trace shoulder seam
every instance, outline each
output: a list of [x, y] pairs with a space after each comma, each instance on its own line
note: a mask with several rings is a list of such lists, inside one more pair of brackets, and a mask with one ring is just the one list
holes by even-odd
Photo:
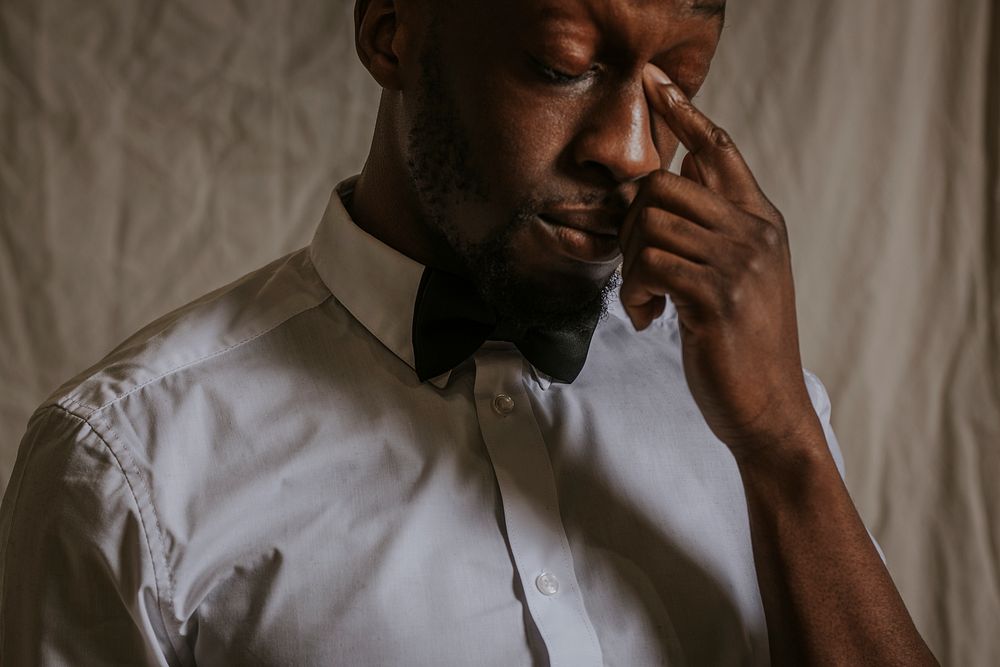
[[[39, 408], [33, 416], [33, 420], [46, 413], [53, 415], [57, 414], [77, 422], [77, 427], [86, 426], [116, 464], [126, 484], [139, 521], [142, 528], [143, 540], [153, 568], [156, 588], [157, 605], [162, 618], [164, 614], [163, 597], [157, 577], [157, 562], [151, 544], [147, 523], [133, 485], [133, 481], [126, 470], [119, 456], [104, 436], [87, 417], [82, 416], [59, 404], [53, 403]], [[10, 510], [12, 517], [17, 511], [23, 486], [18, 479]], [[176, 661], [179, 654], [172, 634], [168, 632], [168, 640]], [[162, 553], [162, 540], [161, 543], [161, 555], [169, 584], [171, 577], [165, 558]], [[6, 547], [10, 535], [5, 535], [4, 540], [4, 562], [6, 559]], [[6, 581], [7, 571], [6, 562], [2, 570], [3, 580]], [[150, 497], [149, 506], [157, 522], [155, 511]], [[0, 654], [2, 654], [3, 633], [0, 633]], [[26, 459], [25, 466], [29, 465]], [[12, 478], [11, 483], [16, 483]]]
[[[91, 421], [90, 417], [80, 419], [89, 426], [118, 466], [124, 478], [137, 510], [150, 559], [154, 572], [154, 581], [156, 588], [157, 606], [167, 631], [167, 636], [175, 659], [179, 659], [179, 653], [174, 634], [167, 620], [173, 617], [170, 608], [173, 604], [174, 586], [174, 578], [166, 558], [161, 526], [152, 497], [142, 475], [130, 460], [134, 480], [126, 469], [121, 455], [128, 456], [128, 451], [106, 416], [95, 413], [91, 415], [101, 419], [109, 437], [122, 444], [122, 455], [115, 450], [104, 433]], [[141, 485], [153, 522], [155, 531], [152, 536], [135, 488], [136, 483]], [[162, 589], [156, 571], [162, 567], [166, 582], [166, 596]], [[158, 547], [158, 554], [153, 553], [152, 537], [155, 537]]]
[[[8, 524], [8, 530], [0, 536], [0, 552], [4, 558], [0, 565], [0, 603], [2, 603], [6, 589], [8, 548], [10, 540], [10, 534], [13, 524], [13, 517]], [[23, 471], [16, 480], [13, 474], [9, 480], [3, 501], [5, 505], [12, 490], [14, 495], [10, 499], [10, 512], [12, 517], [16, 514], [21, 498]], [[37, 410], [31, 417], [29, 421], [29, 431], [33, 421], [38, 418], [44, 413], [63, 412], [79, 422], [86, 423], [83, 419], [58, 405], [47, 405]], [[0, 656], [4, 654], [5, 635], [0, 631]], [[26, 454], [24, 467], [27, 467], [30, 456], [34, 449], [33, 445]], [[0, 604], [0, 615], [4, 615], [7, 609], [5, 604]], [[18, 473], [16, 465], [13, 473]]]
[[[135, 386], [123, 393], [116, 395], [102, 405], [96, 406], [81, 401], [74, 392], [56, 400], [53, 405], [61, 406], [64, 401], [88, 410], [87, 416], [79, 416], [85, 420], [92, 414], [102, 411], [145, 387], [158, 381], [170, 375], [218, 356], [235, 349], [269, 333], [290, 320], [310, 310], [317, 308], [334, 296], [328, 292], [325, 296], [311, 304], [288, 314], [288, 316], [263, 329], [236, 342], [206, 355], [168, 369], [162, 373]], [[71, 414], [75, 413], [67, 411]]]

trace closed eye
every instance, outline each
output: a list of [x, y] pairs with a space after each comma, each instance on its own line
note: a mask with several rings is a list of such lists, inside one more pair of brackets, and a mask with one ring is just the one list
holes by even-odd
[[535, 68], [543, 77], [548, 82], [557, 85], [566, 85], [576, 83], [585, 79], [591, 74], [597, 70], [597, 65], [593, 66], [585, 72], [581, 74], [575, 74], [567, 73], [550, 66], [535, 58], [531, 57], [532, 62]]

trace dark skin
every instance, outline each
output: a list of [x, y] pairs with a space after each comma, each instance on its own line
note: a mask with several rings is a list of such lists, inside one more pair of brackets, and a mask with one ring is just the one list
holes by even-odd
[[[570, 322], [575, 304], [600, 294], [621, 262], [621, 300], [636, 329], [644, 329], [663, 311], [667, 295], [677, 308], [686, 380], [709, 427], [733, 452], [745, 487], [755, 562], [768, 628], [772, 662], [777, 665], [937, 665], [915, 627], [840, 478], [808, 394], [801, 369], [788, 238], [782, 216], [763, 193], [732, 140], [689, 101], [705, 80], [721, 33], [721, 6], [688, 1], [570, 0], [453, 3], [429, 44], [426, 0], [360, 0], [356, 7], [358, 53], [384, 90], [372, 150], [350, 205], [354, 220], [373, 235], [420, 262], [466, 275], [476, 284], [489, 284], [467, 258], [490, 238], [502, 239], [510, 281], [540, 308], [563, 309]], [[436, 169], [449, 161], [421, 160], [420, 144], [401, 139], [419, 123], [418, 92], [430, 79], [419, 58], [429, 45], [440, 54], [441, 81], [453, 98], [449, 122], [463, 129], [448, 156], [464, 155], [463, 170], [475, 175], [471, 182], [429, 193], [409, 171], [417, 163]], [[666, 170], [680, 143], [689, 149], [679, 176]], [[613, 234], [580, 234], [564, 226], [588, 227]], [[564, 212], [561, 220], [535, 218], [554, 210]], [[588, 209], [588, 213], [565, 217], [567, 208]]]

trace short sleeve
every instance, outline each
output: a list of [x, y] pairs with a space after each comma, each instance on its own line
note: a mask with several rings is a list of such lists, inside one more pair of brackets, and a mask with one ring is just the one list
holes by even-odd
[[155, 628], [162, 625], [150, 552], [141, 516], [131, 486], [115, 454], [88, 422], [56, 406], [36, 412], [20, 445], [10, 484], [0, 506], [0, 663], [7, 665], [165, 665], [175, 663], [168, 658], [169, 645]]
[[[845, 463], [838, 441], [831, 424], [831, 403], [825, 387], [819, 378], [807, 369], [803, 368], [805, 379], [812, 404], [821, 422], [829, 449], [842, 479], [845, 479]], [[886, 559], [882, 549], [868, 529], [869, 536], [884, 563]]]

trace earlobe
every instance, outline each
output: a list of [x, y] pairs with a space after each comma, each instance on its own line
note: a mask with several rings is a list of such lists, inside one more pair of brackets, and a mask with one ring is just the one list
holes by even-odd
[[399, 54], [403, 51], [405, 30], [399, 20], [395, 0], [356, 0], [354, 13], [356, 50], [363, 65], [383, 88], [397, 90], [402, 89], [402, 80]]

